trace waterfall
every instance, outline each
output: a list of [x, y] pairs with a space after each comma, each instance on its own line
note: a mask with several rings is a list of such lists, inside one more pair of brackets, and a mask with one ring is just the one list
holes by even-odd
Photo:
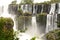
[[29, 12], [33, 13], [32, 12], [32, 5], [29, 5]]
[[47, 15], [47, 22], [46, 29], [46, 33], [47, 33], [52, 30], [53, 30], [52, 25], [53, 25], [52, 20], [52, 15], [48, 14]]
[[[37, 12], [37, 9], [35, 9], [35, 7], [36, 5], [33, 5], [33, 15], [32, 15], [32, 21], [31, 22], [32, 23], [32, 26], [30, 26], [30, 28], [28, 29], [28, 33], [26, 32], [26, 33], [20, 33], [18, 35], [19, 40], [30, 40], [30, 38], [35, 36], [39, 36], [40, 39], [38, 39], [38, 40], [41, 40], [41, 37], [44, 36], [44, 34], [43, 35], [39, 33], [41, 31], [38, 29], [37, 22], [36, 22], [36, 12]], [[4, 4], [3, 6], [4, 6], [4, 11], [3, 14], [1, 16], [3, 16], [3, 17], [9, 17], [13, 19], [14, 22], [14, 27], [13, 28], [16, 31], [17, 30], [16, 22], [15, 22], [15, 15], [12, 15], [8, 13], [8, 5], [9, 5], [10, 1], [12, 1], [12, 0], [10, 0], [10, 1], [8, 0], [7, 1], [9, 1], [8, 3], [6, 3], [6, 5]], [[52, 28], [53, 27], [53, 24], [51, 20], [53, 20], [53, 16], [52, 15], [50, 15], [51, 14], [51, 12], [54, 13], [54, 10], [55, 10], [55, 5], [53, 4], [53, 5], [51, 5], [51, 10], [49, 15], [47, 15], [47, 27], [46, 27], [47, 30], [49, 28], [51, 30], [50, 28]], [[23, 12], [28, 11], [28, 8], [27, 7], [28, 5], [23, 6], [23, 5], [21, 7], [22, 8]], [[42, 11], [43, 11], [43, 7], [42, 7]], [[24, 27], [25, 27], [25, 24], [24, 24]], [[23, 7], [25, 8], [23, 9]], [[50, 31], [48, 30], [48, 31]], [[6, 1], [6, 0], [5, 0]], [[53, 10], [54, 9], [54, 10]], [[24, 21], [25, 22], [25, 21]], [[37, 39], [36, 39], [37, 40]]]
[[21, 9], [23, 10], [23, 13], [27, 12], [31, 12], [31, 7], [29, 7], [29, 4], [24, 4], [26, 5], [21, 5]]
[[58, 14], [60, 14], [60, 3], [58, 3], [58, 7], [59, 5], [58, 10]]
[[35, 5], [33, 5], [33, 9], [32, 20], [31, 19], [32, 26], [29, 27], [27, 32], [25, 32], [32, 36], [38, 35], [37, 34], [37, 28], [36, 17], [36, 11], [38, 10], [35, 9]]
[[21, 5], [21, 9], [23, 10], [23, 13], [25, 13], [25, 5]]
[[[32, 31], [33, 29], [32, 34], [38, 33], [37, 32], [37, 25], [36, 20], [36, 16], [33, 16], [32, 19], [32, 29], [33, 27]], [[33, 33], [33, 31], [34, 31], [34, 32]]]
[[32, 32], [34, 37], [35, 34], [36, 36], [37, 31], [37, 27], [36, 18], [36, 11], [37, 11], [35, 7], [37, 5], [33, 5], [33, 9], [32, 20], [32, 30], [35, 32]]
[[49, 14], [53, 14], [52, 13], [54, 14], [55, 10], [55, 5], [57, 4], [54, 3], [52, 4], [51, 5], [51, 9]]
[[48, 33], [48, 32], [53, 30], [56, 29], [57, 29], [57, 22], [56, 24], [57, 18], [57, 14], [55, 12], [55, 5], [57, 4], [54, 3], [52, 4], [51, 5], [51, 9], [49, 14], [47, 14], [47, 20], [46, 29], [46, 33]]
[[41, 14], [43, 11], [43, 7], [44, 5], [42, 3], [42, 7]]

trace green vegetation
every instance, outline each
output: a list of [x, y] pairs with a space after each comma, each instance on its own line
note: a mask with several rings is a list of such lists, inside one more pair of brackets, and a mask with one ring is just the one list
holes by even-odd
[[0, 17], [0, 40], [13, 40], [14, 38], [13, 31], [13, 27], [14, 23], [12, 19], [10, 18], [6, 18]]
[[21, 33], [25, 32], [27, 29], [27, 28], [20, 30]]
[[54, 30], [50, 32], [47, 34], [46, 35], [47, 40], [60, 40], [60, 29], [55, 29], [57, 30]]
[[16, 4], [17, 1], [15, 0], [14, 1], [13, 0], [11, 4], [14, 4], [12, 5]]
[[31, 40], [36, 40], [36, 37], [32, 37]]
[[28, 12], [26, 12], [22, 15], [27, 16], [32, 16], [32, 13]]
[[52, 3], [56, 3], [60, 2], [60, 0], [51, 0]]
[[33, 4], [33, 0], [21, 0], [21, 4]]
[[45, 4], [49, 4], [56, 3], [60, 3], [60, 0], [52, 0], [50, 1], [45, 1], [41, 3], [34, 3], [38, 5]]
[[21, 8], [20, 8], [17, 10], [18, 12], [19, 17], [21, 15], [23, 15], [23, 12]]

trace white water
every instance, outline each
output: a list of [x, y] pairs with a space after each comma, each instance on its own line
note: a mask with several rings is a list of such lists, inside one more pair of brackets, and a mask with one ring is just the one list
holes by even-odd
[[34, 4], [33, 6], [33, 14], [35, 14], [36, 13], [35, 6]]
[[58, 10], [58, 14], [60, 14], [60, 3], [58, 3], [59, 9]]
[[36, 16], [33, 16], [32, 19], [31, 24], [32, 22], [32, 27], [31, 25], [25, 33], [31, 36], [30, 37], [29, 39], [33, 38], [31, 37], [36, 37], [36, 40], [43, 40], [43, 38], [44, 34], [40, 34], [40, 31], [37, 25], [36, 18]]
[[36, 20], [36, 16], [34, 16], [33, 15], [32, 20], [31, 24], [32, 22], [32, 27], [28, 28], [31, 29], [27, 32], [32, 36], [36, 36], [38, 32], [37, 31], [37, 25]]
[[52, 30], [53, 30], [53, 26], [51, 25], [53, 25], [52, 20], [52, 15], [48, 14], [47, 17], [47, 22], [46, 29], [46, 33], [47, 33]]
[[43, 7], [44, 5], [42, 3], [42, 7], [41, 14], [43, 11]]
[[48, 33], [48, 32], [53, 30], [56, 29], [57, 29], [57, 22], [56, 24], [57, 18], [57, 14], [55, 12], [55, 3], [53, 3], [52, 5], [51, 3], [51, 8], [50, 12], [47, 16], [47, 20], [46, 29], [46, 33]]

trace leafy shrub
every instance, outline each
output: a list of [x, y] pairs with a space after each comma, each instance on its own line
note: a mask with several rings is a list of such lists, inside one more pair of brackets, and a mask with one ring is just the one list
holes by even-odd
[[33, 14], [29, 12], [25, 12], [24, 15], [25, 16], [31, 16]]
[[47, 40], [60, 40], [60, 29], [56, 29], [58, 30], [54, 30], [50, 32], [47, 34], [46, 35]]
[[31, 38], [31, 40], [36, 40], [36, 37], [32, 37], [34, 38]]
[[0, 17], [0, 40], [13, 40], [14, 38], [13, 31], [13, 27], [14, 23], [12, 19], [10, 18], [6, 18]]

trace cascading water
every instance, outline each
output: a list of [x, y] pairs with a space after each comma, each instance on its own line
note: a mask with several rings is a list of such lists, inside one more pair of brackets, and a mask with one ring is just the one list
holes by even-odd
[[40, 31], [37, 25], [36, 19], [36, 15], [37, 9], [36, 7], [35, 9], [36, 5], [33, 5], [33, 9], [32, 20], [31, 19], [32, 26], [28, 27], [28, 30], [25, 32], [31, 36], [31, 38], [34, 37], [40, 37], [35, 39], [37, 40], [44, 40], [41, 38], [45, 35], [44, 34], [40, 34]]
[[[42, 35], [39, 32], [40, 30], [38, 30], [37, 22], [36, 22], [36, 9], [35, 9], [35, 5], [34, 5], [33, 10], [35, 10], [33, 11], [33, 15], [32, 15], [32, 27], [30, 27], [26, 33], [20, 33], [18, 35], [19, 40], [30, 40], [30, 38], [35, 36], [39, 36], [39, 39], [36, 39], [36, 40], [42, 40], [41, 37], [45, 34]], [[55, 4], [51, 4], [51, 10], [50, 10], [50, 13], [47, 15], [47, 26], [46, 26], [46, 32], [48, 32], [48, 31], [53, 30], [53, 27], [56, 25], [54, 23], [55, 21], [53, 23], [53, 18], [55, 18], [53, 17], [52, 12], [54, 14], [54, 11], [55, 11]], [[8, 0], [7, 1], [9, 1], [7, 4], [5, 1], [6, 5], [5, 4], [3, 5], [4, 6], [4, 11], [3, 14], [1, 16], [3, 16], [3, 17], [11, 17], [13, 19], [14, 22], [14, 24], [17, 24], [15, 23], [15, 19], [14, 18], [15, 18], [15, 15], [13, 16], [11, 14], [8, 13], [8, 5], [9, 5], [9, 3], [11, 3], [12, 0], [10, 0], [10, 1]], [[14, 28], [12, 29], [17, 30], [16, 25], [14, 25]], [[26, 8], [26, 10], [23, 9], [25, 11], [28, 11], [27, 6], [25, 8]], [[23, 8], [23, 5], [22, 5], [22, 8]], [[24, 24], [25, 27], [25, 24]], [[6, 0], [5, 0], [6, 1]], [[43, 10], [43, 9], [42, 9]], [[56, 16], [57, 17], [57, 16]]]
[[60, 3], [58, 3], [59, 7], [58, 12], [59, 15], [60, 13]]
[[36, 17], [37, 8], [36, 7], [35, 9], [36, 5], [33, 5], [33, 9], [32, 20], [32, 29], [31, 27], [32, 31], [33, 32], [31, 32], [33, 36], [39, 35], [39, 31], [37, 26]]
[[32, 32], [33, 36], [36, 32], [37, 34], [37, 25], [36, 20], [36, 16], [33, 16], [32, 19], [32, 28], [34, 29], [31, 29], [35, 32]]
[[42, 7], [41, 14], [43, 11], [43, 7], [44, 5], [42, 3]]
[[37, 32], [37, 25], [36, 20], [36, 16], [34, 16], [36, 12], [35, 9], [35, 5], [33, 5], [33, 11], [34, 9], [33, 13], [32, 18], [31, 24], [32, 22], [32, 27], [29, 27], [28, 31], [25, 33], [27, 33], [32, 36], [35, 36]]
[[57, 16], [55, 12], [55, 3], [51, 4], [51, 9], [49, 14], [47, 14], [47, 20], [46, 29], [46, 33], [48, 33], [48, 32], [53, 30], [57, 28], [57, 22], [56, 24], [57, 18]]
[[52, 30], [53, 30], [52, 25], [51, 21], [52, 23], [52, 15], [48, 14], [47, 15], [47, 22], [46, 29], [46, 33], [47, 33]]

